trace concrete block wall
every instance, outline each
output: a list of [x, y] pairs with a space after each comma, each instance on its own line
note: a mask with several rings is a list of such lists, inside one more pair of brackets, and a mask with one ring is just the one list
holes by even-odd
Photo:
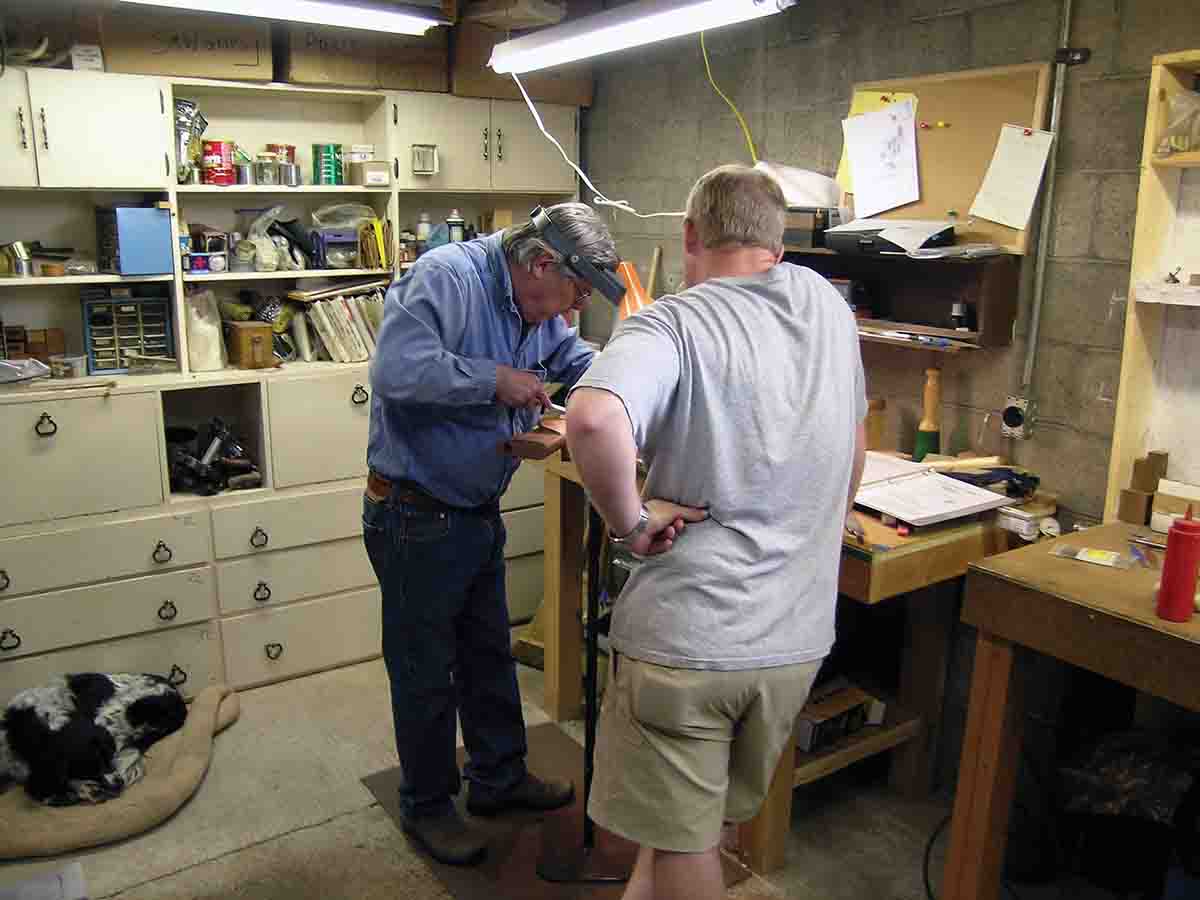
[[[1200, 46], [1200, 17], [1193, 5], [1172, 0], [1075, 0], [1071, 44], [1092, 48], [1092, 61], [1068, 73], [1046, 294], [1033, 395], [1039, 411], [1035, 437], [1027, 442], [1003, 442], [996, 414], [1008, 393], [1019, 387], [1024, 351], [1031, 262], [1012, 348], [939, 358], [944, 383], [943, 439], [951, 452], [973, 447], [1004, 454], [1042, 474], [1047, 489], [1057, 492], [1069, 520], [1101, 516], [1115, 407], [1150, 60], [1156, 54]], [[841, 3], [804, 3], [768, 19], [711, 33], [707, 40], [714, 76], [746, 117], [760, 157], [833, 175], [843, 146], [840, 127], [855, 82], [1051, 59], [1060, 27], [1060, 0], [852, 0]], [[697, 39], [689, 37], [604, 58], [599, 66], [596, 102], [584, 117], [584, 150], [588, 171], [607, 196], [629, 200], [642, 210], [681, 209], [697, 176], [723, 162], [749, 162], [748, 148], [732, 114], [707, 83]], [[923, 372], [932, 354], [875, 345], [863, 347], [870, 392], [888, 399], [888, 435], [900, 449], [910, 449], [919, 412]], [[659, 293], [677, 289], [683, 279], [678, 219], [640, 219], [611, 211], [608, 216], [623, 256], [634, 261], [645, 279], [655, 244], [664, 246]], [[586, 319], [589, 333], [606, 335], [611, 317], [598, 307]]]

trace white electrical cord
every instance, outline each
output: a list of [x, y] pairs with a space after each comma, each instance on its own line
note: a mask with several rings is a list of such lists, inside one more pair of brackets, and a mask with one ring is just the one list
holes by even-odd
[[662, 217], [684, 218], [687, 212], [673, 212], [639, 213], [629, 202], [622, 200], [611, 200], [604, 196], [588, 177], [569, 157], [560, 143], [546, 128], [537, 110], [516, 73], [511, 73], [540, 131], [558, 150], [567, 164], [571, 167], [594, 194], [593, 204], [599, 206], [607, 206], [643, 219]]

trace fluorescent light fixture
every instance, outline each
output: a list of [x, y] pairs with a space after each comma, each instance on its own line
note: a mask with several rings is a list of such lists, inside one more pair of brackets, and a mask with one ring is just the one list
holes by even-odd
[[666, 0], [638, 0], [627, 5], [548, 28], [495, 45], [489, 64], [496, 73], [521, 73], [543, 69], [595, 56], [768, 16], [792, 4], [792, 0]]
[[431, 27], [444, 23], [435, 16], [423, 16], [408, 12], [319, 0], [224, 0], [123, 0], [127, 3], [271, 19], [301, 23], [398, 34], [421, 35]]

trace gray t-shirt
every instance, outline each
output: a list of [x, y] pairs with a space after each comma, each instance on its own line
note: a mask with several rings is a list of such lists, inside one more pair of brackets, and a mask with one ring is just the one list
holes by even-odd
[[825, 279], [809, 269], [782, 263], [759, 275], [712, 279], [675, 296], [665, 297], [622, 323], [577, 387], [601, 388], [619, 397], [626, 407], [641, 456], [649, 467], [644, 495], [710, 509], [711, 519], [689, 526], [669, 552], [647, 559], [631, 578], [615, 603], [611, 640], [620, 653], [655, 664], [680, 668], [735, 670], [772, 667], [822, 659], [833, 646], [839, 557], [857, 425], [866, 415], [865, 386], [856, 326], [847, 304]]

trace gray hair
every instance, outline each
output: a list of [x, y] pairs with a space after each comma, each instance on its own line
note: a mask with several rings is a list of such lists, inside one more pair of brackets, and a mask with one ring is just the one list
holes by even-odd
[[704, 248], [711, 249], [730, 246], [761, 247], [777, 254], [782, 248], [787, 205], [781, 187], [775, 179], [766, 173], [741, 165], [725, 165], [712, 170], [700, 178], [690, 192], [687, 204], [687, 218], [694, 224]]
[[[567, 202], [548, 207], [546, 212], [559, 231], [578, 248], [581, 255], [598, 268], [615, 269], [619, 260], [611, 233], [595, 211], [587, 205], [579, 202]], [[502, 239], [502, 246], [507, 259], [512, 263], [531, 270], [534, 261], [543, 253], [550, 255], [558, 267], [565, 267], [563, 255], [552, 248], [540, 235], [531, 221], [520, 225], [515, 225], [505, 229]]]

